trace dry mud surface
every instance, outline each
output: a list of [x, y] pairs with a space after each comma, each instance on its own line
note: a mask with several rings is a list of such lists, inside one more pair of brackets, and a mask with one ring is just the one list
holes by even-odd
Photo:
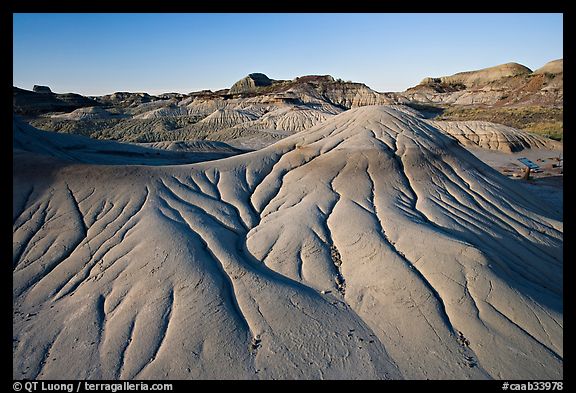
[[213, 161], [177, 166], [102, 165], [95, 154], [91, 163], [74, 162], [56, 154], [58, 145], [41, 155], [21, 149], [14, 150], [13, 259], [13, 378], [158, 379], [403, 379], [561, 379], [563, 375], [563, 339], [562, 268], [563, 226], [561, 213], [543, 203], [518, 182], [501, 175], [429, 123], [388, 106], [370, 106], [350, 110], [258, 151]]

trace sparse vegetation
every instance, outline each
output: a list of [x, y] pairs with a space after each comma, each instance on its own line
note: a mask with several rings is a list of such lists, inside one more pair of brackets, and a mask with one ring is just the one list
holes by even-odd
[[488, 121], [501, 124], [520, 129], [553, 139], [558, 140], [562, 140], [563, 136], [563, 108], [555, 108], [536, 106], [520, 107], [485, 108], [471, 107], [453, 106], [444, 110], [435, 120], [479, 120]]

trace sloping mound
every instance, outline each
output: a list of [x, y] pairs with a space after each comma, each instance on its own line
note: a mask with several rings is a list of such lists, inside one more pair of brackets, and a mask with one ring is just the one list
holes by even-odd
[[[441, 83], [450, 84], [462, 84], [468, 87], [489, 83], [506, 77], [511, 77], [519, 75], [527, 75], [532, 72], [529, 68], [517, 63], [508, 63], [504, 64], [479, 70], [462, 72], [450, 76], [446, 76], [438, 78]], [[428, 78], [424, 81], [428, 81], [435, 78]]]
[[247, 111], [230, 109], [218, 109], [198, 123], [198, 126], [205, 128], [209, 128], [213, 130], [217, 130], [232, 127], [236, 125], [257, 119], [259, 117]]
[[494, 150], [498, 150], [506, 152], [514, 152], [529, 148], [534, 148], [557, 149], [561, 148], [562, 144], [553, 140], [533, 135], [517, 129], [499, 124], [483, 121], [435, 121], [429, 120], [428, 122], [440, 130], [455, 138], [465, 146], [479, 147]]
[[143, 143], [140, 145], [148, 146], [157, 149], [162, 149], [166, 150], [183, 152], [196, 151], [219, 151], [238, 152], [238, 150], [233, 148], [225, 143], [216, 141], [166, 141], [150, 143]]
[[228, 105], [226, 101], [220, 98], [216, 99], [210, 99], [195, 98], [191, 102], [187, 102], [187, 98], [181, 102], [184, 106], [184, 103], [191, 113], [207, 116], [211, 114], [215, 111], [221, 109], [227, 109]]
[[109, 112], [101, 107], [83, 107], [85, 108], [80, 108], [68, 113], [54, 115], [50, 116], [55, 119], [76, 120], [82, 120], [105, 119], [109, 119], [115, 115]]
[[386, 106], [355, 108], [259, 151], [214, 162], [174, 167], [122, 167], [59, 164], [20, 154], [15, 156], [13, 221], [14, 378], [138, 378], [338, 379], [445, 378], [562, 379], [562, 222], [545, 205], [522, 193], [516, 184], [485, 165], [450, 138], [426, 122]]
[[540, 74], [545, 73], [556, 74], [563, 73], [563, 59], [557, 59], [559, 60], [554, 60], [547, 63], [543, 66], [535, 71], [534, 70], [534, 74]]
[[269, 129], [282, 130], [292, 132], [298, 132], [310, 128], [315, 125], [324, 121], [334, 115], [332, 114], [321, 111], [305, 108], [293, 107], [285, 109], [284, 108], [265, 114], [260, 120], [263, 124], [265, 128]]
[[185, 116], [192, 114], [186, 107], [172, 104], [145, 112], [137, 115], [132, 118], [137, 119], [154, 119], [166, 117]]
[[271, 130], [286, 131], [292, 133], [300, 132], [326, 120], [335, 115], [320, 110], [312, 109], [303, 106], [295, 107], [285, 107], [276, 109], [265, 114], [256, 120], [239, 124], [234, 127], [243, 129], [260, 130], [264, 129]]

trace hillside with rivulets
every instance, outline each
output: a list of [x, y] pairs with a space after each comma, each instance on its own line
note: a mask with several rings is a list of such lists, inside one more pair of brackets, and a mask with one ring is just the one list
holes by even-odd
[[260, 150], [215, 161], [176, 166], [100, 165], [96, 155], [89, 165], [56, 154], [61, 144], [42, 154], [24, 145], [14, 151], [13, 257], [14, 333], [13, 377], [37, 379], [74, 378], [144, 378], [338, 379], [439, 378], [561, 379], [563, 359], [562, 263], [563, 229], [561, 217], [466, 151], [456, 140], [424, 120], [389, 106], [369, 106], [349, 110]]

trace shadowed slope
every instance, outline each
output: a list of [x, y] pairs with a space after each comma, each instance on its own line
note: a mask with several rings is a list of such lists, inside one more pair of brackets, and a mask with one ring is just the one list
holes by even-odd
[[168, 165], [183, 164], [217, 159], [232, 156], [244, 152], [221, 142], [206, 141], [172, 142], [160, 142], [149, 144], [134, 144], [95, 140], [80, 135], [60, 134], [38, 130], [15, 117], [13, 123], [13, 145], [14, 149], [53, 156], [62, 159], [94, 164], [106, 164], [129, 165], [137, 164], [146, 165]]

